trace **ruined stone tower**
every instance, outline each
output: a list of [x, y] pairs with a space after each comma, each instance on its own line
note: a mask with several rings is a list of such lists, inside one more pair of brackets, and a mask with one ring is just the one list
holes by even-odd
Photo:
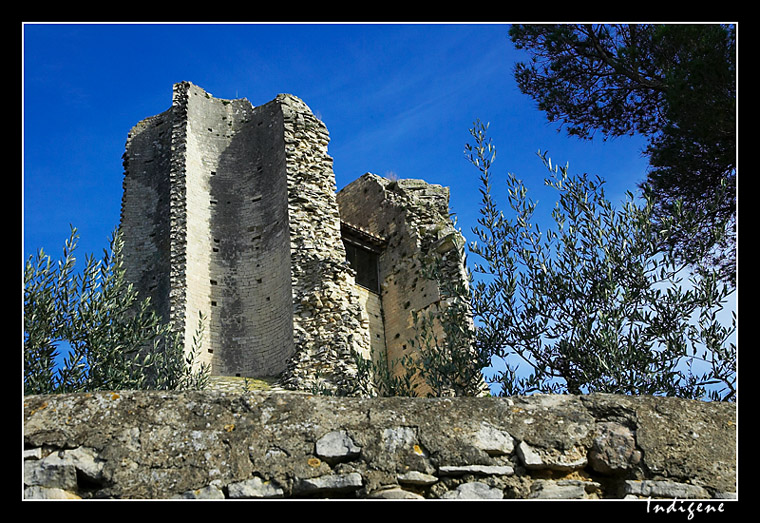
[[326, 127], [298, 97], [282, 95], [256, 108], [246, 99], [230, 100], [217, 99], [199, 87], [186, 82], [174, 85], [173, 103], [167, 111], [139, 122], [130, 132], [126, 143], [121, 221], [127, 277], [143, 296], [149, 296], [160, 314], [182, 333], [189, 348], [201, 313], [207, 318], [199, 359], [211, 365], [213, 375], [278, 376], [287, 387], [307, 390], [318, 383], [331, 388], [350, 388], [357, 378], [355, 356], [395, 359], [409, 349], [412, 310], [421, 310], [439, 301], [435, 283], [418, 277], [419, 261], [423, 248], [449, 254], [449, 261], [464, 278], [461, 244], [448, 216], [448, 189], [418, 180], [393, 181], [367, 173], [337, 194], [331, 160], [327, 153], [329, 137]]

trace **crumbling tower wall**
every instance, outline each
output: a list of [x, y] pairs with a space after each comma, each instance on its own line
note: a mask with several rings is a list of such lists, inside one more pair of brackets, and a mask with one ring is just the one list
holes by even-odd
[[[343, 220], [373, 236], [384, 239], [385, 245], [378, 258], [378, 292], [383, 314], [383, 335], [386, 347], [384, 355], [375, 351], [375, 357], [385, 357], [389, 366], [417, 350], [410, 342], [417, 336], [414, 313], [423, 314], [442, 305], [439, 283], [423, 274], [422, 267], [438, 263], [444, 276], [452, 283], [468, 286], [463, 247], [465, 239], [454, 227], [449, 215], [449, 188], [415, 179], [393, 180], [368, 173], [343, 188], [338, 194], [339, 209]], [[398, 374], [405, 370], [398, 364], [394, 370]]]
[[255, 108], [246, 100], [218, 100], [199, 87], [186, 82], [175, 85], [172, 108], [137, 124], [129, 134], [124, 157], [124, 191], [121, 220], [127, 277], [143, 296], [150, 296], [159, 313], [183, 335], [189, 349], [201, 313], [207, 318], [199, 361], [211, 363], [213, 375], [271, 376], [285, 373], [286, 385], [306, 389], [317, 374], [336, 387], [354, 378], [353, 352], [368, 353], [369, 341], [366, 320], [353, 292], [352, 277], [341, 242], [332, 161], [326, 152], [329, 139], [326, 129], [303, 102], [290, 95], [280, 95], [270, 103]]
[[349, 394], [369, 392], [371, 377], [359, 372], [358, 357], [391, 364], [417, 350], [410, 341], [416, 337], [414, 315], [446, 307], [437, 282], [423, 275], [421, 268], [436, 259], [442, 262], [446, 281], [466, 284], [462, 237], [450, 221], [448, 188], [418, 180], [391, 180], [368, 173], [336, 193], [328, 130], [301, 99], [283, 93], [267, 104], [255, 107], [246, 99], [222, 100], [185, 81], [174, 86], [172, 107], [160, 114], [141, 121], [129, 133], [124, 156], [124, 188], [121, 221], [127, 277], [184, 338], [186, 348], [191, 351], [201, 315], [206, 318], [198, 362], [210, 364], [213, 376], [278, 377], [287, 388]]
[[349, 266], [341, 236], [341, 229], [332, 159], [327, 153], [329, 135], [326, 127], [309, 109], [303, 101], [291, 95], [279, 95], [277, 99], [283, 113], [292, 265], [293, 315], [293, 335], [297, 349], [282, 377], [283, 384], [294, 389], [338, 391], [353, 394], [358, 388], [366, 390], [368, 383], [357, 375], [356, 354], [368, 358], [370, 353], [369, 322], [354, 285], [354, 272]]

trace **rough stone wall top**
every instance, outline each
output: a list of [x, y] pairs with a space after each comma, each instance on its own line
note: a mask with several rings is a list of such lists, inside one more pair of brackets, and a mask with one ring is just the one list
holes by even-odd
[[185, 497], [256, 498], [266, 497], [493, 498], [731, 498], [737, 493], [736, 404], [598, 394], [586, 396], [534, 396], [506, 398], [341, 398], [288, 393], [152, 392], [121, 392], [26, 397], [24, 401], [25, 497], [160, 498]]

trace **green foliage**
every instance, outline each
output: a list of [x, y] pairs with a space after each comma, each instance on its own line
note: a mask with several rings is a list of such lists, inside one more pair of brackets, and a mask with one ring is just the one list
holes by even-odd
[[[479, 350], [503, 360], [507, 368], [496, 377], [506, 395], [534, 392], [657, 394], [692, 398], [735, 399], [736, 345], [727, 341], [735, 330], [735, 316], [731, 328], [721, 325], [716, 316], [732, 289], [718, 279], [716, 272], [705, 269], [691, 273], [689, 285], [683, 286], [684, 265], [675, 258], [668, 238], [686, 214], [680, 206], [670, 219], [656, 223], [653, 218], [653, 202], [647, 193], [639, 206], [630, 192], [622, 208], [615, 210], [605, 197], [602, 179], [589, 180], [587, 176], [570, 177], [566, 167], [553, 166], [544, 153], [541, 157], [551, 174], [544, 182], [559, 192], [559, 200], [552, 214], [558, 230], [542, 231], [532, 220], [536, 205], [527, 196], [527, 188], [513, 174], [508, 176], [508, 200], [515, 217], [509, 220], [498, 208], [492, 194], [491, 167], [496, 151], [486, 134], [487, 126], [478, 122], [471, 131], [476, 145], [467, 147], [471, 161], [480, 171], [482, 203], [472, 251], [484, 261], [473, 269], [484, 276], [473, 289], [473, 313], [478, 323], [477, 336]], [[528, 377], [519, 377], [509, 360], [516, 357], [531, 368]], [[695, 375], [692, 364], [701, 361], [710, 370]]]
[[[71, 236], [65, 243], [62, 259], [56, 264], [40, 249], [35, 257], [30, 256], [25, 265], [24, 280], [24, 394], [39, 394], [128, 389], [197, 389], [205, 387], [210, 372], [206, 365], [193, 370], [203, 328], [203, 316], [199, 317], [198, 329], [191, 349], [186, 355], [181, 337], [159, 319], [148, 299], [139, 302], [136, 290], [125, 279], [122, 258], [122, 242], [118, 234], [114, 234], [102, 261], [95, 261], [91, 255], [86, 256], [86, 264], [81, 274], [74, 274], [75, 259], [74, 254], [78, 236], [72, 227]], [[61, 364], [57, 362], [60, 343], [68, 344], [70, 349]]]
[[552, 24], [526, 25], [513, 24], [510, 29], [510, 36], [515, 48], [531, 52], [531, 61], [515, 64], [515, 76], [519, 88], [537, 101], [539, 110], [544, 111], [549, 121], [566, 126], [568, 135], [589, 139], [599, 130], [606, 136], [618, 136], [636, 133], [648, 134], [660, 127], [658, 107], [662, 104], [662, 80], [654, 65], [647, 57], [651, 35], [646, 26], [629, 26]]
[[409, 340], [412, 351], [397, 359], [389, 361], [383, 357], [368, 361], [357, 354], [357, 366], [361, 375], [368, 377], [374, 388], [370, 393], [382, 396], [421, 396], [426, 389], [425, 395], [433, 397], [450, 396], [476, 396], [485, 392], [485, 382], [481, 370], [489, 365], [489, 355], [474, 350], [475, 331], [471, 316], [469, 287], [450, 275], [441, 256], [435, 254], [422, 258], [421, 263], [421, 276], [437, 283], [440, 301], [423, 311], [412, 310], [415, 337]]
[[676, 203], [689, 210], [692, 219], [672, 231], [669, 239], [678, 257], [696, 267], [707, 264], [717, 268], [722, 279], [735, 287], [736, 149], [736, 35], [734, 26], [718, 24], [554, 24], [526, 25], [514, 24], [509, 34], [516, 47], [532, 53], [530, 61], [516, 64], [515, 77], [521, 91], [535, 99], [550, 121], [566, 127], [569, 135], [590, 140], [598, 130], [606, 137], [640, 134], [650, 139], [645, 152], [649, 157], [651, 169], [644, 184], [653, 199], [654, 220], [666, 220], [674, 211]]
[[389, 362], [385, 357], [379, 357], [374, 360], [365, 360], [362, 356], [357, 354], [357, 363], [361, 373], [368, 378], [373, 387], [366, 392], [371, 396], [377, 395], [386, 397], [397, 396], [418, 397], [419, 381], [415, 380], [418, 370], [417, 363], [413, 357], [408, 354], [401, 358]]
[[437, 282], [441, 301], [423, 312], [413, 310], [413, 319], [416, 336], [410, 342], [411, 346], [417, 348], [416, 363], [420, 376], [430, 388], [432, 396], [475, 396], [483, 393], [485, 383], [481, 370], [489, 365], [490, 359], [489, 355], [477, 350], [474, 344], [475, 332], [470, 306], [471, 298], [469, 287], [457, 278], [450, 277], [440, 257], [434, 256], [422, 264], [422, 276]]

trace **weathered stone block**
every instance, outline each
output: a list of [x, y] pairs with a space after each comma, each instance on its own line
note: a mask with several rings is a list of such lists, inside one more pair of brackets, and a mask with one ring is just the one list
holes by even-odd
[[503, 499], [503, 492], [499, 489], [490, 487], [484, 483], [478, 482], [469, 482], [459, 486], [454, 490], [444, 493], [441, 497], [441, 499]]
[[333, 431], [320, 438], [316, 443], [316, 455], [327, 461], [335, 463], [336, 462], [349, 460], [357, 457], [361, 451], [361, 447], [357, 446], [346, 431]]
[[704, 488], [694, 485], [664, 480], [644, 480], [640, 481], [632, 480], [626, 480], [624, 483], [624, 494], [642, 497], [663, 498], [669, 499], [673, 498], [686, 499], [709, 499], [711, 496]]
[[526, 468], [534, 470], [544, 470], [567, 471], [578, 470], [584, 468], [587, 462], [586, 450], [582, 447], [574, 447], [570, 449], [544, 448], [535, 448], [523, 441], [517, 446], [517, 453]]
[[589, 453], [589, 461], [594, 470], [603, 474], [610, 474], [623, 473], [639, 462], [641, 458], [641, 452], [637, 450], [634, 435], [631, 430], [624, 426], [614, 422], [598, 423], [595, 428], [597, 430], [592, 449]]
[[251, 479], [231, 484], [228, 487], [228, 492], [229, 498], [235, 499], [244, 498], [279, 498], [283, 497], [284, 493], [283, 489], [271, 482], [265, 481], [258, 477], [255, 477]]
[[505, 465], [465, 465], [463, 466], [443, 466], [439, 467], [439, 474], [444, 475], [462, 475], [466, 474], [487, 475], [511, 475], [515, 473], [513, 467]]
[[595, 482], [576, 480], [561, 480], [557, 481], [549, 480], [538, 480], [532, 484], [529, 499], [587, 499], [595, 495], [600, 489], [601, 485]]
[[498, 429], [487, 423], [482, 423], [473, 437], [473, 444], [478, 448], [493, 456], [504, 455], [508, 455], [512, 453], [514, 449], [514, 444], [512, 436], [505, 431]]
[[296, 493], [309, 495], [343, 493], [355, 490], [362, 486], [362, 476], [358, 473], [355, 472], [346, 474], [333, 474], [312, 478], [302, 479], [296, 488]]
[[409, 471], [409, 472], [397, 475], [397, 479], [400, 483], [425, 486], [431, 485], [439, 481], [435, 475], [427, 474], [417, 471]]
[[[226, 499], [224, 492], [213, 485], [210, 485], [202, 488], [187, 491], [177, 496], [178, 499]], [[234, 496], [230, 495], [231, 499]]]
[[423, 496], [400, 488], [396, 486], [394, 486], [387, 488], [378, 490], [369, 495], [368, 498], [373, 499], [404, 499], [408, 500], [419, 499], [425, 499]]

